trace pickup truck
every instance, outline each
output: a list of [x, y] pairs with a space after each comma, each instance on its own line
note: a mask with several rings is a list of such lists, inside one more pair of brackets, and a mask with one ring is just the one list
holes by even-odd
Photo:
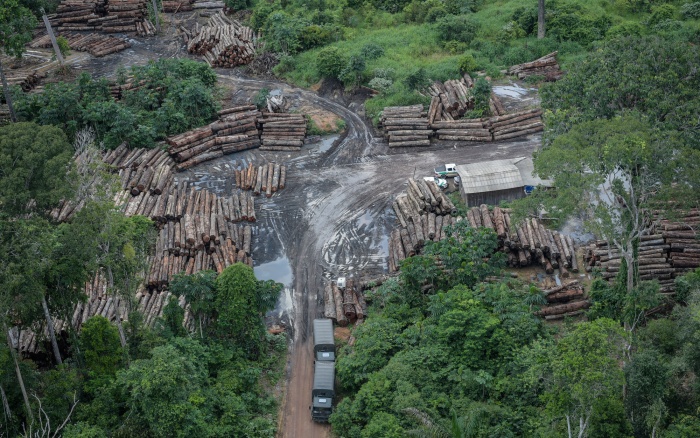
[[434, 182], [439, 188], [445, 190], [448, 186], [447, 182], [446, 180], [442, 178], [432, 177], [424, 177], [424, 181]]
[[436, 167], [434, 170], [436, 177], [454, 177], [458, 175], [456, 168], [456, 164], [450, 163], [442, 166]]

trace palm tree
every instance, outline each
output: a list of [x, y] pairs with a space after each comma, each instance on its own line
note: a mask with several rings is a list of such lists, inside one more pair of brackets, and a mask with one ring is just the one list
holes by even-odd
[[464, 416], [458, 417], [455, 410], [451, 408], [449, 421], [441, 420], [435, 421], [427, 414], [415, 408], [406, 408], [403, 411], [418, 420], [421, 425], [417, 428], [407, 432], [409, 435], [421, 438], [470, 438], [475, 437], [482, 423], [482, 419], [491, 407], [483, 404], [474, 404], [467, 412]]

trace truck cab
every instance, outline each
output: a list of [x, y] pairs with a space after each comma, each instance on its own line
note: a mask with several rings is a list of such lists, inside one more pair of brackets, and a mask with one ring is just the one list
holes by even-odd
[[335, 394], [334, 387], [334, 369], [335, 363], [327, 361], [316, 361], [315, 364], [312, 398], [311, 413], [312, 420], [319, 422], [327, 422], [332, 412], [333, 400]]
[[456, 168], [456, 163], [449, 163], [442, 166], [436, 167], [434, 170], [436, 177], [443, 177], [441, 178], [450, 177], [454, 177], [458, 175]]

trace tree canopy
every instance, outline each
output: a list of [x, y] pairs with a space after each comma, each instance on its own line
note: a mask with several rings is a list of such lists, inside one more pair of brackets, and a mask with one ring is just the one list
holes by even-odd
[[4, 214], [15, 215], [35, 211], [42, 215], [57, 205], [60, 200], [70, 193], [69, 189], [70, 185], [66, 182], [66, 175], [70, 169], [70, 161], [73, 154], [72, 146], [68, 142], [64, 133], [54, 126], [39, 126], [33, 123], [17, 123], [0, 128], [0, 205]]

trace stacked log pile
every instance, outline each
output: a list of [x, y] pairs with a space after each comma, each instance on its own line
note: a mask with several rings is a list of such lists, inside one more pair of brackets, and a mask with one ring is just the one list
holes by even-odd
[[[145, 283], [149, 289], [165, 290], [174, 275], [181, 272], [191, 274], [202, 270], [213, 269], [220, 273], [227, 267], [236, 262], [246, 263], [252, 266], [251, 250], [252, 240], [252, 230], [250, 225], [239, 225], [233, 222], [241, 216], [236, 217], [232, 211], [235, 196], [230, 199], [218, 197], [214, 194], [205, 190], [196, 191], [192, 186], [189, 191], [181, 189], [179, 195], [187, 199], [185, 209], [181, 211], [182, 217], [167, 221], [160, 230], [150, 270]], [[251, 214], [247, 212], [246, 217], [250, 218]], [[252, 204], [246, 208], [254, 208]]]
[[530, 109], [509, 114], [478, 119], [466, 119], [451, 121], [439, 121], [431, 123], [431, 128], [435, 130], [439, 140], [466, 141], [495, 141], [509, 139], [542, 131], [544, 127], [541, 119], [542, 109]]
[[306, 120], [303, 114], [264, 113], [262, 117], [258, 122], [262, 125], [261, 134], [261, 145], [260, 150], [275, 151], [300, 151], [306, 135]]
[[211, 67], [222, 67], [229, 68], [248, 64], [255, 57], [255, 40], [253, 30], [248, 27], [241, 25], [238, 21], [229, 19], [222, 12], [212, 16], [207, 25], [195, 28], [193, 32], [185, 31], [187, 42], [187, 49], [189, 53], [201, 55]]
[[254, 105], [246, 105], [223, 110], [219, 113], [220, 119], [210, 125], [170, 137], [165, 141], [169, 144], [168, 153], [176, 160], [178, 170], [185, 170], [198, 164], [236, 152], [259, 147], [260, 143], [256, 122], [259, 113]]
[[235, 169], [234, 172], [236, 186], [240, 189], [250, 191], [256, 196], [264, 194], [269, 198], [277, 191], [284, 188], [286, 184], [286, 166], [271, 162], [260, 165], [255, 165], [252, 163], [239, 169]]
[[449, 200], [437, 187], [433, 182], [418, 180], [409, 180], [409, 187], [405, 195], [400, 195], [392, 204], [400, 226], [392, 232], [389, 241], [389, 272], [398, 271], [400, 262], [408, 257], [419, 254], [426, 240], [439, 241], [447, 237], [446, 227], [462, 220], [468, 220], [470, 227], [484, 227], [492, 229], [498, 235], [499, 249], [508, 256], [508, 265], [512, 267], [524, 267], [536, 264], [541, 266], [550, 275], [558, 268], [562, 278], [568, 278], [571, 272], [578, 272], [578, 262], [574, 242], [570, 237], [548, 229], [536, 218], [528, 218], [519, 225], [515, 224], [511, 219], [509, 210], [495, 207], [491, 211], [486, 204], [468, 210], [466, 217], [454, 217], [456, 210], [445, 204], [443, 198]]
[[183, 0], [179, 1], [175, 0], [175, 1], [162, 1], [163, 12], [168, 13], [174, 13], [192, 11], [193, 9], [193, 0]]
[[561, 78], [565, 74], [560, 69], [556, 57], [559, 52], [555, 51], [531, 62], [521, 64], [512, 66], [508, 69], [508, 74], [517, 76], [518, 79], [524, 79], [532, 75], [544, 76], [546, 81], [555, 81]]
[[47, 75], [44, 73], [40, 73], [34, 69], [19, 69], [15, 70], [7, 70], [4, 72], [9, 86], [18, 85], [25, 92], [29, 92], [37, 86], [40, 80]]
[[327, 284], [324, 289], [324, 314], [325, 318], [331, 319], [340, 326], [344, 327], [351, 323], [353, 324], [362, 322], [367, 314], [367, 306], [363, 291], [360, 288], [359, 282], [352, 278], [347, 278], [345, 286], [342, 288], [338, 287], [337, 282], [333, 281]]
[[535, 313], [543, 317], [547, 320], [556, 320], [579, 315], [589, 308], [591, 304], [587, 298], [583, 287], [575, 280], [561, 286], [545, 290], [543, 292], [547, 301], [547, 305]]
[[[680, 215], [680, 217], [673, 220], [665, 219], [662, 212], [654, 212], [654, 219], [655, 225], [650, 235], [640, 236], [637, 253], [638, 272], [640, 280], [658, 280], [661, 293], [673, 293], [675, 278], [683, 275], [690, 271], [700, 267], [700, 235], [697, 230], [700, 223], [700, 210], [694, 209]], [[599, 269], [603, 278], [612, 283], [620, 270], [623, 257], [617, 248], [609, 246], [606, 241], [597, 241], [589, 247], [586, 253], [586, 270]]]
[[384, 108], [380, 121], [385, 133], [385, 138], [389, 143], [389, 147], [402, 147], [429, 146], [431, 132], [429, 127], [428, 114], [424, 111], [423, 104], [418, 105], [398, 107], [388, 107]]
[[147, 18], [147, 0], [64, 0], [57, 6], [57, 13], [49, 20], [58, 32], [73, 31], [99, 31], [107, 33], [134, 33], [145, 36], [154, 35], [156, 31], [154, 27]]
[[[96, 57], [100, 57], [123, 50], [132, 46], [127, 40], [115, 37], [94, 33], [84, 34], [73, 32], [64, 32], [59, 35], [66, 39], [71, 50], [87, 52]], [[49, 35], [44, 35], [32, 41], [29, 45], [34, 48], [48, 48], [53, 47]]]
[[493, 140], [493, 135], [489, 128], [489, 118], [481, 118], [479, 119], [467, 119], [448, 121], [436, 121], [431, 124], [431, 128], [435, 130], [437, 135], [438, 139], [450, 141], [476, 141], [487, 142]]
[[[474, 86], [474, 80], [466, 73], [458, 80], [448, 80], [443, 83], [438, 81], [433, 82], [427, 89], [428, 93], [432, 96], [430, 108], [428, 112], [428, 116], [431, 124], [437, 121], [453, 121], [459, 119], [463, 116], [470, 110], [474, 108], [474, 98], [471, 90]], [[490, 111], [494, 115], [504, 115], [506, 112], [499, 98], [493, 93], [491, 93], [489, 104]]]
[[521, 111], [505, 115], [491, 117], [488, 122], [490, 132], [492, 133], [494, 141], [509, 139], [531, 134], [538, 132], [543, 131], [544, 125], [541, 118], [542, 110], [540, 108]]

